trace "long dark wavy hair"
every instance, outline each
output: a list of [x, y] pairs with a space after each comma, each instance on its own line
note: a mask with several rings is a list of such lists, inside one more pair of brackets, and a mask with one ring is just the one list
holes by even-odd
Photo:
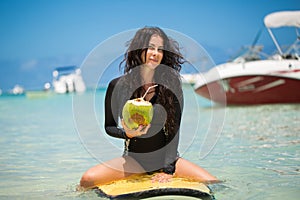
[[167, 120], [164, 128], [171, 138], [176, 134], [179, 128], [176, 119], [174, 102], [181, 103], [183, 99], [182, 95], [182, 91], [180, 74], [181, 66], [185, 61], [180, 52], [179, 44], [174, 40], [166, 35], [164, 31], [157, 27], [145, 27], [138, 30], [132, 40], [128, 41], [128, 48], [124, 55], [124, 58], [119, 66], [121, 70], [123, 68], [125, 80], [124, 83], [127, 87], [133, 89], [132, 99], [140, 97], [145, 93], [140, 74], [140, 66], [144, 64], [142, 60], [143, 51], [145, 56], [147, 52], [150, 40], [153, 35], [159, 35], [163, 40], [163, 57], [160, 65], [155, 69], [154, 80], [160, 86], [156, 88], [157, 94], [157, 103], [162, 105], [167, 113]]

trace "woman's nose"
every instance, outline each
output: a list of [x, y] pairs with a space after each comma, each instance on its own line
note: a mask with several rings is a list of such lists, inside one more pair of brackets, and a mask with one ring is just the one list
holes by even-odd
[[158, 51], [158, 49], [153, 49], [152, 54], [153, 55], [157, 55]]

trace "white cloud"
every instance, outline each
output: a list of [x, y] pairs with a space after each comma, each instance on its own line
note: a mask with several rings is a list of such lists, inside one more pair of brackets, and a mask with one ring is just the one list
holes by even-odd
[[37, 64], [38, 64], [38, 60], [34, 59], [32, 59], [30, 60], [25, 62], [21, 64], [21, 70], [24, 71], [29, 71], [36, 68]]

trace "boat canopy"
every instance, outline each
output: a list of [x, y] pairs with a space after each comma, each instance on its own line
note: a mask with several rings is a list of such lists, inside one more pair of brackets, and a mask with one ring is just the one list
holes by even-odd
[[71, 71], [76, 69], [78, 67], [74, 66], [65, 66], [61, 67], [58, 67], [54, 69], [59, 72], [64, 71]]
[[279, 12], [275, 12], [268, 15], [264, 18], [264, 22], [266, 27], [269, 28], [277, 28], [287, 26], [300, 27], [300, 11], [281, 11]]
[[77, 73], [80, 73], [80, 69], [76, 66], [62, 66], [64, 67], [59, 67], [55, 68], [55, 69], [52, 73], [53, 77], [58, 78], [61, 76], [66, 75]]

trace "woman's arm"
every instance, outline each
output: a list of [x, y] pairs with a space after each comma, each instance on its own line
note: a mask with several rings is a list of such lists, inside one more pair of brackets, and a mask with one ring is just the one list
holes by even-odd
[[117, 138], [128, 139], [124, 130], [124, 129], [118, 127], [119, 109], [121, 101], [122, 100], [117, 97], [118, 92], [113, 90], [117, 90], [116, 85], [119, 80], [119, 78], [118, 78], [111, 81], [108, 86], [105, 98], [105, 130], [109, 135]]
[[174, 100], [175, 110], [175, 122], [176, 126], [174, 130], [177, 132], [173, 134], [173, 138], [171, 135], [171, 137], [168, 142], [169, 142], [166, 147], [166, 152], [164, 165], [163, 172], [167, 173], [168, 174], [173, 174], [175, 171], [175, 166], [176, 162], [175, 162], [178, 158], [179, 157], [178, 152], [179, 139], [180, 127], [181, 120], [183, 108], [183, 97], [181, 92], [180, 97], [177, 97], [174, 95], [175, 102]]
[[178, 151], [179, 137], [179, 130], [177, 133], [167, 146], [164, 165], [163, 172], [167, 173], [168, 174], [173, 174], [175, 172], [175, 168], [176, 162], [175, 162], [178, 158]]

